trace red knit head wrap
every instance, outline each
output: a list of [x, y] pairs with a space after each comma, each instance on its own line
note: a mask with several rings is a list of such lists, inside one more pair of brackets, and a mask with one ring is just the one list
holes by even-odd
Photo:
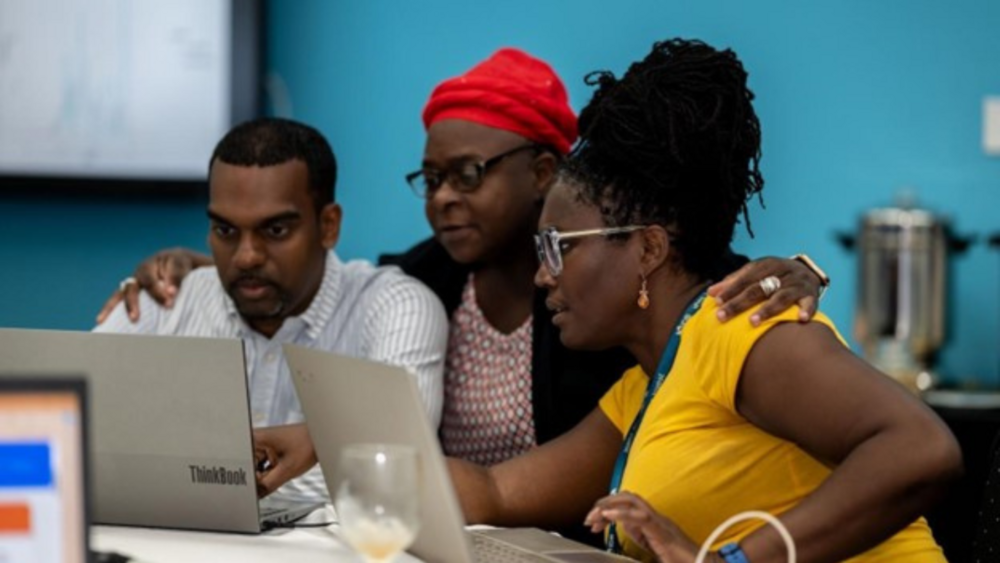
[[502, 48], [464, 74], [444, 81], [435, 88], [423, 112], [423, 121], [426, 128], [438, 121], [446, 119], [460, 119], [499, 129], [511, 131], [538, 143], [551, 146], [563, 154], [568, 153], [578, 134], [576, 117], [569, 105], [567, 92], [561, 80], [547, 63], [517, 49]]

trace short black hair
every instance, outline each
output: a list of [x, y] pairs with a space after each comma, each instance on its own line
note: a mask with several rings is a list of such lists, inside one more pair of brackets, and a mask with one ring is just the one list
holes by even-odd
[[336, 159], [330, 145], [320, 132], [309, 126], [292, 120], [277, 118], [260, 118], [239, 124], [228, 132], [216, 146], [209, 164], [209, 171], [216, 159], [227, 164], [238, 166], [257, 166], [264, 167], [277, 165], [294, 160], [301, 160], [307, 165], [310, 194], [319, 213], [326, 205], [334, 202], [337, 171]]
[[735, 53], [728, 49], [720, 51], [698, 40], [673, 39], [656, 43], [645, 59], [632, 64], [620, 80], [607, 70], [589, 74], [586, 83], [598, 86], [589, 104], [582, 110], [579, 120], [581, 140], [560, 169], [560, 177], [576, 187], [582, 200], [599, 207], [606, 222], [611, 225], [652, 224], [666, 225], [674, 237], [684, 268], [707, 279], [717, 272], [731, 242], [735, 225], [742, 213], [751, 236], [747, 201], [756, 194], [759, 199], [764, 182], [758, 166], [761, 155], [760, 124], [751, 103], [755, 95], [747, 88], [747, 74]]

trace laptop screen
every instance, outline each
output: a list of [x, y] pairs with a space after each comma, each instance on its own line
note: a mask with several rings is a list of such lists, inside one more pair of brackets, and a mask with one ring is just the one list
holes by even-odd
[[14, 561], [86, 563], [87, 530], [84, 487], [84, 402], [82, 381], [74, 382], [1, 380], [0, 385], [0, 561]]

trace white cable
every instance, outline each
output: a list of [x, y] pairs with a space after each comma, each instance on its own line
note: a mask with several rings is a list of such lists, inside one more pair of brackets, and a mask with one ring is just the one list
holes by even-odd
[[794, 541], [784, 525], [775, 517], [769, 513], [761, 511], [746, 511], [735, 515], [725, 521], [714, 530], [703, 544], [697, 556], [695, 563], [703, 563], [709, 551], [711, 546], [722, 533], [726, 531], [729, 527], [738, 522], [755, 518], [761, 519], [772, 525], [779, 533], [785, 544], [787, 551], [789, 563], [796, 563], [797, 556]]

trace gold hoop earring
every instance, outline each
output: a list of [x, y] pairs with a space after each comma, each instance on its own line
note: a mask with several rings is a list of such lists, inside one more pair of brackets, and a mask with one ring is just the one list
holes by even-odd
[[638, 294], [637, 304], [639, 308], [644, 310], [648, 309], [650, 304], [649, 293], [647, 287], [647, 282], [646, 277], [642, 274], [640, 274], [641, 278], [641, 286], [639, 290], [639, 296]]

